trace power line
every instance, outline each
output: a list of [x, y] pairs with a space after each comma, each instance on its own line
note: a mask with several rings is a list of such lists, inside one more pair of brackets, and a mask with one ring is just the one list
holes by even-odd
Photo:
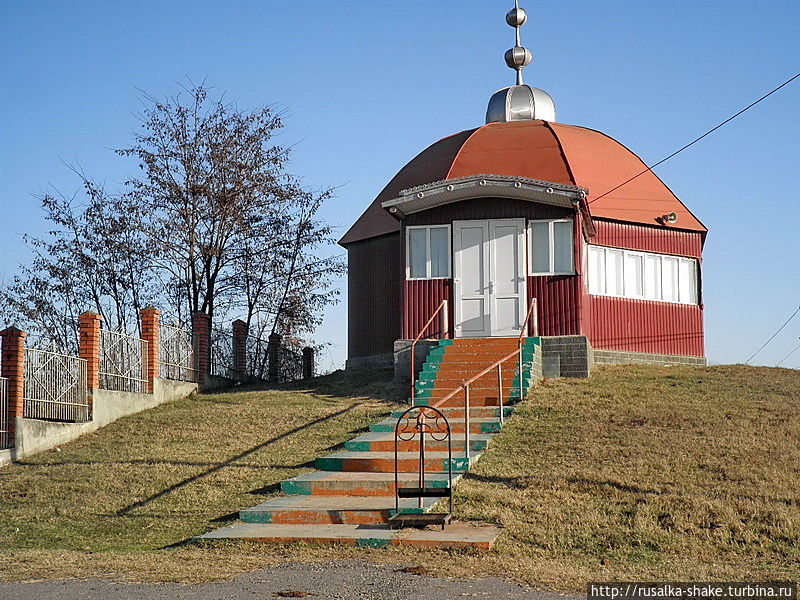
[[798, 344], [794, 349], [779, 362], [775, 366], [778, 367], [789, 358], [799, 349], [800, 349], [800, 344]]
[[745, 364], [749, 364], [751, 360], [767, 346], [792, 320], [800, 311], [800, 306], [787, 320], [762, 346], [748, 358]]
[[593, 203], [652, 170], [703, 139], [755, 106], [784, 87], [788, 85], [796, 79], [800, 78], [800, 72], [793, 76], [775, 88], [758, 99], [687, 144], [644, 170], [592, 200], [588, 204]]

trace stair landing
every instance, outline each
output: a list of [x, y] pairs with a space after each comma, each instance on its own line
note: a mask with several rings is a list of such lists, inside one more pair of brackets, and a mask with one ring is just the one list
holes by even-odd
[[373, 548], [392, 546], [405, 546], [490, 549], [500, 532], [497, 527], [481, 526], [455, 522], [447, 526], [446, 530], [390, 529], [385, 525], [368, 526], [364, 525], [331, 524], [325, 525], [269, 525], [242, 523], [223, 528], [203, 535], [198, 539], [209, 540], [224, 540], [237, 539], [256, 542], [284, 544], [297, 542], [316, 543], [336, 543], [346, 545]]

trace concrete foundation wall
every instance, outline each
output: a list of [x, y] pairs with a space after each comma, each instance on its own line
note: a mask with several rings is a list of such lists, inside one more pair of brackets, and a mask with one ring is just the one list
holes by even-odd
[[15, 447], [7, 450], [0, 451], [0, 466], [72, 441], [83, 435], [94, 431], [122, 417], [143, 411], [169, 401], [186, 397], [197, 391], [197, 384], [191, 383], [154, 379], [154, 394], [141, 394], [97, 389], [93, 395], [93, 420], [85, 423], [63, 423], [24, 418], [16, 418], [16, 430]]
[[655, 354], [636, 352], [615, 351], [609, 350], [594, 350], [594, 364], [601, 365], [638, 364], [668, 366], [707, 366], [707, 359], [703, 357], [694, 357], [688, 356]]
[[[393, 364], [394, 368], [394, 382], [410, 384], [410, 367], [411, 353], [410, 349], [412, 340], [397, 340], [394, 344]], [[431, 348], [438, 346], [438, 340], [419, 340], [415, 347], [415, 360], [414, 379], [416, 380], [423, 366]]]

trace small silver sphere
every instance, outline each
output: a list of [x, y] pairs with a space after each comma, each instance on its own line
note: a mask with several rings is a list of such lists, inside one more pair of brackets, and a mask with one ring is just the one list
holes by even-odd
[[520, 27], [524, 25], [527, 21], [527, 14], [525, 10], [520, 8], [514, 8], [509, 11], [506, 16], [506, 21], [509, 26], [516, 27]]
[[505, 61], [508, 67], [517, 70], [521, 69], [529, 65], [532, 60], [532, 53], [526, 48], [520, 46], [516, 46], [508, 50], [505, 54]]

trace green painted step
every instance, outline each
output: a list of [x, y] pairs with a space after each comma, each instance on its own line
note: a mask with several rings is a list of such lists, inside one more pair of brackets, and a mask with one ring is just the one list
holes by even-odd
[[[325, 471], [373, 472], [394, 473], [395, 458], [393, 452], [350, 452], [344, 451], [315, 459], [315, 468]], [[427, 452], [426, 457], [426, 472], [448, 472], [448, 452]], [[407, 472], [416, 471], [418, 463], [419, 452], [399, 452], [398, 457], [401, 471]], [[465, 457], [453, 452], [452, 467], [453, 472], [462, 472], [468, 470], [470, 464], [474, 463], [481, 454], [477, 452], [472, 452], [469, 463]]]
[[[339, 496], [349, 495], [354, 496], [394, 496], [395, 473], [317, 471], [313, 472], [285, 480], [281, 484], [281, 489], [284, 494], [295, 495]], [[426, 487], [448, 487], [449, 480], [447, 473], [426, 473]], [[399, 473], [400, 486], [413, 487], [418, 484], [418, 473]], [[453, 479], [454, 483], [460, 478], [461, 474], [453, 473]]]
[[[319, 496], [295, 495], [273, 498], [253, 507], [240, 511], [240, 520], [246, 523], [283, 524], [335, 524], [339, 523], [361, 525], [371, 525], [384, 523], [397, 512], [394, 497], [380, 496], [359, 497], [355, 496]], [[423, 498], [423, 508], [418, 508], [418, 499], [400, 499], [400, 512], [415, 514], [428, 512], [437, 501], [433, 498]]]

